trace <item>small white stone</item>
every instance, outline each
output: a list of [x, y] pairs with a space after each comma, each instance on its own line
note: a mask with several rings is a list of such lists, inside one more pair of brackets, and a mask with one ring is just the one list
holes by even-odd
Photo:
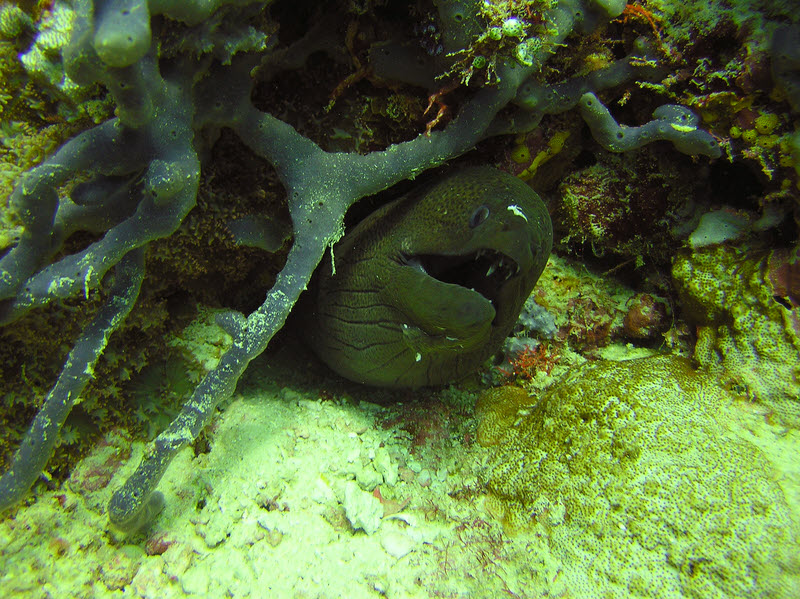
[[383, 482], [383, 477], [369, 464], [355, 472], [356, 480], [361, 488], [367, 491], [371, 491]]
[[413, 550], [415, 545], [414, 540], [402, 532], [396, 531], [389, 531], [381, 537], [381, 545], [388, 554], [398, 559], [402, 558]]
[[419, 472], [417, 477], [417, 481], [420, 486], [425, 487], [429, 486], [432, 479], [430, 471], [428, 469], [424, 469]]
[[346, 517], [355, 530], [361, 529], [368, 534], [372, 534], [377, 531], [380, 525], [383, 514], [383, 507], [378, 499], [371, 494], [361, 490], [356, 482], [352, 481], [348, 481], [345, 490], [343, 504]]
[[393, 463], [388, 451], [384, 446], [376, 450], [373, 465], [375, 469], [383, 478], [383, 482], [389, 486], [393, 486], [397, 483], [398, 475], [397, 465]]
[[184, 592], [188, 594], [207, 596], [208, 594], [210, 582], [209, 575], [205, 568], [201, 565], [195, 565], [185, 572], [181, 580], [181, 585]]
[[296, 391], [287, 387], [285, 387], [280, 390], [280, 396], [282, 400], [288, 401], [292, 401], [297, 402], [305, 399], [303, 395]]
[[297, 399], [297, 405], [302, 408], [309, 410], [309, 411], [318, 412], [322, 410], [322, 402], [314, 400], [310, 400], [305, 398]]
[[318, 504], [324, 505], [335, 504], [335, 494], [328, 484], [321, 477], [316, 479], [316, 480], [309, 492], [309, 497]]

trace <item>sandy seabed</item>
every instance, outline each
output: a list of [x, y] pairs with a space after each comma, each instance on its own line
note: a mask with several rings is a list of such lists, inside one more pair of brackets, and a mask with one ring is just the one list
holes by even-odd
[[[475, 422], [468, 405], [475, 396], [450, 390], [435, 393], [420, 404], [408, 393], [408, 401], [384, 405], [369, 401], [369, 392], [333, 394], [313, 384], [284, 385], [270, 368], [254, 368], [208, 430], [203, 442], [180, 452], [159, 486], [166, 499], [166, 509], [148, 531], [127, 539], [110, 528], [104, 511], [110, 495], [139, 462], [145, 445], [118, 433], [110, 434], [77, 468], [60, 489], [45, 493], [0, 521], [0, 597], [290, 597], [294, 598], [457, 597], [611, 597], [648, 596], [629, 592], [590, 561], [575, 561], [551, 543], [552, 524], [545, 517], [525, 531], [505, 531], [480, 485], [480, 473], [487, 460], [487, 450], [474, 443]], [[800, 521], [800, 433], [766, 424], [761, 413], [740, 411], [741, 435], [760, 448], [775, 467], [775, 480], [781, 485], [796, 521]], [[659, 587], [680, 589], [679, 573], [665, 561], [651, 566], [646, 578], [667, 581]], [[752, 597], [763, 597], [754, 587]]]

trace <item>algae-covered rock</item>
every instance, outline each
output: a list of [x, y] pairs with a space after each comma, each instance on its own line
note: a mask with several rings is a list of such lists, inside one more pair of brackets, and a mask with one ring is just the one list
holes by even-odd
[[722, 372], [734, 383], [742, 387], [746, 394], [764, 403], [777, 414], [782, 423], [796, 428], [800, 427], [800, 306], [796, 304], [797, 256], [784, 248], [760, 253], [727, 246], [719, 246], [676, 257], [672, 271], [680, 296], [685, 318], [698, 326], [698, 338], [693, 357], [701, 365], [713, 371]]
[[732, 397], [705, 374], [693, 372], [687, 360], [668, 355], [623, 362], [593, 362], [576, 369], [540, 398], [525, 398], [512, 387], [496, 390], [479, 402], [479, 441], [493, 449], [483, 479], [490, 494], [489, 507], [513, 527], [536, 525], [547, 534], [555, 555], [574, 568], [564, 569], [574, 596], [676, 597], [719, 598], [800, 596], [800, 532], [768, 462], [758, 448], [733, 434], [729, 426]]

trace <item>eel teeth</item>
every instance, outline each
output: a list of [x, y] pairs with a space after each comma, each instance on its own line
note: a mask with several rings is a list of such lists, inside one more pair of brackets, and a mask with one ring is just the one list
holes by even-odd
[[416, 269], [417, 269], [426, 274], [428, 274], [427, 271], [421, 261], [415, 258], [411, 258], [407, 260], [406, 264], [411, 266]]
[[[485, 275], [487, 278], [496, 273], [504, 280], [507, 280], [519, 273], [519, 266], [514, 260], [508, 260], [501, 256], [490, 264]], [[478, 256], [488, 253], [484, 250], [479, 250]]]

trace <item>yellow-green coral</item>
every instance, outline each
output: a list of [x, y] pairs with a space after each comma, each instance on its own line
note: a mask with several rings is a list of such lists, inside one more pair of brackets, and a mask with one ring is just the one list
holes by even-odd
[[[484, 480], [492, 496], [489, 505], [513, 525], [537, 524], [560, 559], [576, 566], [563, 572], [574, 596], [731, 598], [744, 597], [795, 597], [800, 587], [800, 562], [797, 555], [798, 531], [780, 487], [773, 481], [768, 461], [754, 445], [735, 437], [727, 427], [732, 398], [710, 376], [694, 372], [686, 359], [670, 355], [623, 362], [590, 362], [576, 369], [541, 397], [527, 400], [512, 388], [504, 388], [478, 407], [491, 432], [478, 438], [494, 442]], [[518, 409], [511, 418], [505, 400]], [[498, 426], [505, 423], [505, 432], [497, 441]]]
[[61, 58], [62, 49], [66, 46], [69, 41], [75, 15], [74, 11], [66, 3], [56, 1], [53, 6], [52, 10], [44, 14], [42, 19], [38, 25], [38, 32], [32, 46], [24, 53], [20, 55], [20, 59], [29, 75], [52, 89], [57, 89], [67, 97], [78, 101], [85, 90], [80, 87], [65, 74]]
[[22, 34], [27, 30], [32, 29], [33, 25], [31, 18], [19, 6], [4, 3], [0, 5], [0, 39], [12, 39]]
[[720, 246], [678, 257], [674, 262], [672, 274], [677, 284], [687, 318], [699, 325], [694, 358], [702, 365], [712, 370], [723, 371], [736, 382], [745, 385], [750, 394], [770, 406], [787, 425], [800, 426], [800, 340], [795, 322], [800, 322], [800, 309], [775, 299], [776, 291], [767, 276], [772, 253], [756, 254], [735, 248]]
[[791, 152], [791, 136], [787, 118], [782, 119], [778, 114], [762, 111], [760, 115], [753, 120], [751, 127], [745, 127], [738, 124], [731, 125], [727, 133], [732, 139], [741, 141], [743, 145], [741, 151], [743, 156], [757, 162], [768, 179], [772, 179], [778, 167], [790, 167], [793, 163]]
[[[565, 142], [570, 135], [570, 131], [567, 130], [563, 131], [558, 131], [550, 138], [547, 148], [540, 151], [524, 170], [518, 176], [523, 180], [528, 181], [535, 175], [541, 165], [547, 162], [562, 150]], [[526, 146], [520, 144], [512, 153], [512, 159], [516, 162], [522, 163], [526, 160], [520, 160], [525, 154], [524, 150], [528, 150], [528, 160], [530, 160], [530, 152]], [[514, 152], [518, 155], [515, 157]]]

